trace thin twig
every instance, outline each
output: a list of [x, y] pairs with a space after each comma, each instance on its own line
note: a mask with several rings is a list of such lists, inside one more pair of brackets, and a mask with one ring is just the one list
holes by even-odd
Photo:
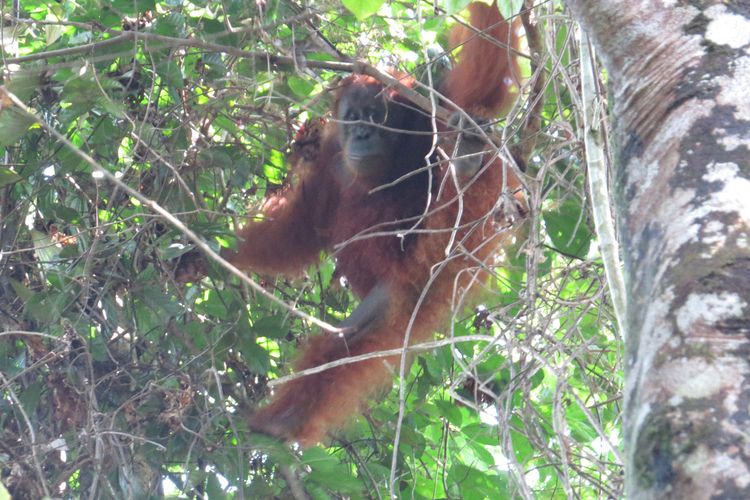
[[421, 343], [408, 346], [385, 350], [375, 351], [359, 355], [341, 358], [306, 369], [295, 372], [289, 375], [283, 376], [268, 382], [269, 389], [270, 388], [290, 382], [296, 379], [325, 371], [340, 366], [356, 363], [367, 360], [387, 357], [401, 355], [405, 352], [417, 352], [426, 351], [461, 342], [492, 342], [496, 340], [496, 337], [488, 335], [467, 335], [464, 336]]
[[[294, 58], [286, 56], [281, 56], [260, 52], [243, 50], [233, 47], [192, 38], [187, 39], [134, 31], [124, 31], [108, 39], [63, 49], [42, 52], [10, 58], [6, 58], [1, 62], [5, 65], [12, 64], [20, 64], [34, 61], [85, 53], [126, 42], [136, 41], [153, 42], [157, 43], [164, 47], [190, 47], [225, 53], [233, 56], [258, 60], [279, 66], [295, 66]], [[352, 71], [354, 63], [331, 61], [312, 61], [306, 61], [307, 66], [320, 69], [327, 69], [335, 71]], [[152, 49], [160, 47], [158, 45]]]

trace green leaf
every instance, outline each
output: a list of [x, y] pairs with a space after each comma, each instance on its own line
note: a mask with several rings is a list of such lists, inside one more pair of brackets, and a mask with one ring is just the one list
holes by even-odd
[[556, 249], [566, 254], [583, 258], [587, 255], [590, 246], [592, 234], [587, 225], [587, 220], [582, 203], [574, 199], [567, 199], [560, 205], [552, 209], [542, 212], [548, 234]]
[[79, 212], [71, 208], [61, 205], [54, 205], [53, 208], [53, 213], [56, 218], [60, 220], [74, 224], [80, 223], [80, 216]]
[[342, 0], [342, 2], [347, 9], [355, 15], [360, 21], [376, 13], [384, 2], [384, 0]]
[[9, 168], [0, 167], [0, 187], [2, 187], [22, 180], [22, 177], [21, 177]]
[[290, 88], [294, 93], [297, 97], [304, 98], [308, 96], [313, 90], [315, 86], [307, 80], [299, 77], [295, 75], [291, 75], [288, 79], [288, 84]]
[[27, 302], [34, 296], [34, 292], [33, 292], [27, 287], [22, 283], [14, 279], [10, 279], [10, 283], [15, 293], [22, 301]]
[[24, 102], [28, 102], [35, 92], [38, 91], [39, 85], [39, 73], [26, 69], [10, 76], [10, 80], [7, 84], [8, 91], [13, 94], [19, 99]]
[[0, 483], [0, 500], [11, 500], [11, 497], [8, 491], [2, 483]]
[[[212, 148], [207, 148], [199, 153], [198, 159], [202, 165], [209, 165], [213, 168], [227, 168], [233, 166], [233, 159], [224, 147], [214, 147]], [[226, 131], [226, 127], [222, 127], [220, 123], [216, 123], [217, 127], [222, 128]]]
[[511, 498], [508, 492], [509, 490], [508, 478], [506, 473], [491, 471], [485, 473], [474, 468], [461, 464], [455, 464], [450, 470], [448, 476], [448, 483], [451, 488], [451, 496], [464, 499], [487, 499], [485, 498], [500, 499]]
[[209, 498], [221, 498], [226, 497], [226, 493], [222, 487], [219, 480], [215, 474], [210, 474], [207, 479], [206, 492]]
[[256, 336], [257, 337], [262, 337], [278, 339], [285, 337], [289, 329], [285, 316], [279, 315], [272, 316], [266, 316], [254, 321], [251, 329]]
[[32, 230], [31, 233], [33, 243], [35, 248], [35, 252], [40, 262], [47, 266], [51, 265], [57, 258], [61, 249], [52, 238], [50, 235], [40, 231]]
[[16, 108], [6, 108], [0, 115], [0, 146], [9, 146], [15, 144], [19, 139], [25, 135], [29, 128], [34, 123], [34, 119], [30, 117]]
[[227, 319], [229, 312], [226, 304], [220, 294], [212, 290], [207, 299], [196, 305], [196, 309], [202, 313], [207, 314], [213, 317], [223, 320]]
[[461, 433], [471, 442], [484, 445], [496, 445], [498, 442], [496, 431], [488, 425], [480, 422], [473, 422], [461, 428]]
[[446, 0], [440, 5], [445, 9], [447, 14], [452, 15], [450, 14], [455, 14], [463, 10], [469, 4], [471, 0]]
[[171, 243], [165, 248], [161, 250], [161, 257], [163, 260], [170, 261], [190, 251], [194, 248], [194, 245], [187, 245], [180, 243]]
[[184, 86], [183, 76], [181, 68], [172, 59], [157, 65], [156, 70], [157, 72], [168, 86], [174, 89], [182, 89]]
[[167, 36], [180, 38], [185, 36], [185, 25], [186, 19], [184, 15], [174, 11], [158, 20], [153, 27], [153, 31], [157, 34]]
[[[436, 16], [425, 20], [422, 28], [426, 31], [441, 32], [445, 29], [445, 16]], [[432, 52], [428, 52], [428, 56], [431, 60], [436, 58], [436, 52], [433, 47], [428, 47], [428, 51], [433, 48]], [[442, 52], [442, 48], [440, 48], [440, 52]]]
[[567, 408], [566, 413], [568, 425], [570, 426], [571, 434], [576, 440], [583, 442], [590, 442], [598, 437], [598, 434], [595, 428], [593, 427], [583, 411], [577, 404], [573, 403]]
[[470, 442], [463, 451], [462, 457], [466, 458], [471, 457], [472, 459], [471, 463], [480, 464], [488, 470], [495, 465], [495, 460], [491, 452], [484, 446], [478, 443]]
[[26, 386], [23, 392], [18, 396], [21, 404], [27, 414], [33, 415], [35, 412], [41, 400], [41, 395], [46, 384], [39, 382], [35, 382]]
[[267, 351], [257, 344], [254, 339], [247, 337], [241, 337], [239, 342], [241, 352], [247, 363], [248, 367], [253, 373], [264, 374], [269, 373], [271, 366], [270, 357]]
[[435, 405], [440, 409], [440, 413], [446, 418], [451, 425], [459, 427], [461, 426], [463, 422], [462, 413], [459, 408], [454, 402], [450, 401], [435, 401]]
[[359, 493], [362, 488], [361, 482], [355, 477], [353, 477], [349, 469], [324, 450], [320, 448], [312, 448], [305, 451], [303, 455], [302, 463], [309, 466], [311, 471], [305, 479], [310, 482], [319, 484], [340, 493]]

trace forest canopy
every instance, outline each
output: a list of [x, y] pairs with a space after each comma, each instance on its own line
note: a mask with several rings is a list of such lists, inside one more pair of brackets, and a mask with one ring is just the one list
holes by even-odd
[[[16, 498], [274, 497], [425, 498], [619, 498], [622, 491], [621, 429], [622, 351], [588, 204], [578, 30], [559, 1], [533, 5], [539, 45], [532, 55], [525, 43], [521, 63], [524, 78], [518, 102], [494, 128], [506, 147], [523, 147], [525, 124], [538, 101], [542, 121], [523, 178], [529, 214], [522, 237], [498, 256], [479, 303], [455, 305], [450, 325], [420, 349], [405, 378], [327, 444], [302, 450], [249, 431], [245, 415], [268, 395], [269, 383], [287, 374], [301, 341], [321, 331], [307, 316], [336, 326], [357, 304], [330, 255], [297, 279], [250, 275], [257, 289], [213, 264], [205, 278], [186, 285], [174, 278], [181, 258], [197, 249], [186, 228], [215, 251], [235, 245], [234, 231], [257, 212], [265, 197], [295, 178], [288, 161], [294, 137], [306, 121], [327, 116], [332, 90], [360, 61], [382, 71], [389, 68], [414, 76], [427, 96], [452, 62], [446, 36], [468, 2], [389, 2], [366, 0], [335, 2], [172, 0], [60, 1], [25, 0], [2, 6], [2, 90], [0, 104], [0, 483]], [[598, 116], [607, 129], [606, 77], [597, 70]], [[521, 2], [498, 2], [505, 18], [514, 19], [524, 10]], [[532, 103], [528, 98], [541, 75], [545, 84]]]

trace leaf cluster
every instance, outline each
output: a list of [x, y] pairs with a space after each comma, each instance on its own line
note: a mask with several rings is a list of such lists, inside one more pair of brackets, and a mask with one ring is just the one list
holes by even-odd
[[[456, 341], [418, 357], [406, 379], [405, 411], [397, 449], [393, 448], [400, 403], [395, 389], [325, 447], [293, 451], [249, 431], [243, 416], [267, 395], [267, 382], [285, 373], [300, 341], [318, 330], [215, 268], [203, 281], [185, 287], [173, 279], [180, 257], [192, 249], [191, 241], [144, 203], [98, 175], [90, 164], [48, 132], [51, 127], [123, 183], [174, 214], [215, 249], [232, 245], [234, 229], [291, 176], [287, 161], [293, 136], [305, 119], [324, 115], [339, 73], [316, 64], [366, 58], [425, 78], [429, 70], [446, 65], [445, 32], [464, 2], [448, 3], [448, 13], [429, 3], [354, 0], [300, 4], [291, 1], [195, 0], [86, 0], [53, 2], [25, 0], [19, 12], [4, 11], [3, 86], [35, 112], [36, 120], [3, 100], [0, 112], [0, 416], [0, 481], [18, 499], [48, 496], [106, 498], [193, 497], [288, 498], [299, 485], [312, 497], [385, 498], [391, 493], [413, 498], [618, 497], [621, 358], [587, 208], [574, 86], [576, 52], [565, 13], [554, 1], [538, 9], [551, 15], [543, 28], [550, 45], [542, 60], [551, 80], [545, 93], [542, 140], [526, 172], [531, 213], [527, 239], [504, 252], [479, 307], [456, 308], [453, 322], [438, 338]], [[353, 310], [354, 299], [334, 274], [335, 261], [325, 256], [321, 264], [297, 279], [253, 276], [265, 288], [288, 304], [335, 324]], [[507, 136], [513, 138], [529, 105], [523, 101], [505, 123]], [[501, 2], [508, 13], [519, 7]]]

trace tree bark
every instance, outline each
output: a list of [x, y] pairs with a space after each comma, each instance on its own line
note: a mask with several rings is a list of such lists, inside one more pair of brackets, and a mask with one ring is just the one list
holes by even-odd
[[567, 2], [595, 44], [609, 74], [617, 155], [613, 176], [628, 298], [624, 437], [627, 498], [750, 498], [750, 105], [750, 2], [656, 2], [572, 0]]

